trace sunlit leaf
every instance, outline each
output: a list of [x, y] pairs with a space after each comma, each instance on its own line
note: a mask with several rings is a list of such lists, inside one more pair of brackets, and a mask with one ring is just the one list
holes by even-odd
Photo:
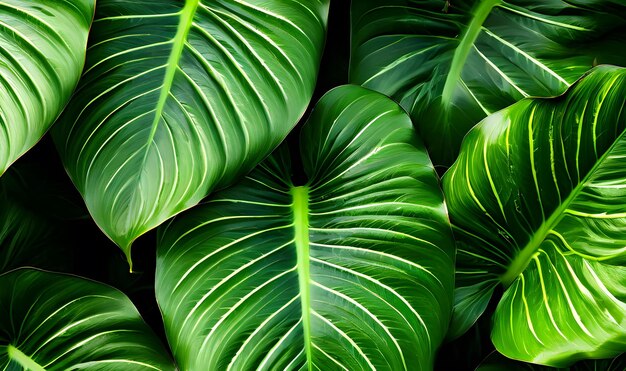
[[464, 141], [459, 158], [444, 176], [443, 187], [458, 244], [456, 301], [452, 333], [460, 334], [482, 313], [495, 286], [502, 284], [506, 289], [495, 312], [491, 337], [497, 349], [509, 358], [562, 367], [584, 358], [609, 358], [626, 350], [626, 168], [626, 69], [602, 65], [571, 87], [565, 95], [550, 99], [525, 99], [485, 119], [470, 132]]

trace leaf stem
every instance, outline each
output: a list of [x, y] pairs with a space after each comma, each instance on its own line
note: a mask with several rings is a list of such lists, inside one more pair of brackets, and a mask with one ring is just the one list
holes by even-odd
[[35, 371], [47, 371], [37, 363], [31, 358], [22, 352], [17, 348], [10, 344], [9, 343], [7, 350], [9, 358], [14, 360], [26, 370]]
[[442, 103], [445, 107], [450, 103], [457, 83], [460, 77], [461, 73], [470, 51], [474, 44], [481, 30], [482, 25], [490, 13], [493, 7], [499, 4], [502, 0], [482, 0], [474, 10], [472, 19], [468, 27], [463, 34], [460, 42], [455, 51], [450, 68], [442, 92]]

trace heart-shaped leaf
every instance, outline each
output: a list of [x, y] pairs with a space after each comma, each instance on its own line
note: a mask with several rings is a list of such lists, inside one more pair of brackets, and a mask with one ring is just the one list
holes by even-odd
[[20, 269], [0, 275], [0, 362], [1, 370], [30, 370], [34, 371], [75, 370], [120, 370], [129, 371], [152, 370], [175, 370], [174, 366], [158, 339], [145, 323], [129, 299], [122, 293], [106, 285], [73, 276], [30, 269]]
[[130, 1], [99, 0], [96, 17], [91, 31], [85, 70], [77, 91], [53, 133], [63, 161], [94, 219], [106, 234], [122, 248], [130, 261], [130, 246], [137, 237], [179, 212], [194, 205], [214, 189], [226, 186], [251, 169], [280, 143], [304, 112], [312, 93], [324, 39], [328, 0], [274, 0], [259, 2], [246, 2], [238, 0], [188, 0], [184, 1], [158, 0]]
[[460, 1], [424, 0], [352, 1], [352, 36], [351, 81], [394, 97], [409, 113], [418, 127], [435, 165], [450, 165], [454, 160], [466, 132], [484, 117], [527, 96], [554, 96], [560, 94], [590, 68], [600, 63], [626, 65], [626, 2], [611, 0], [588, 1], [584, 0], [482, 0]]
[[[301, 132], [300, 151], [304, 165], [292, 164], [285, 145], [239, 184], [213, 196], [207, 202], [178, 217], [161, 230], [158, 250], [156, 291], [174, 356], [182, 369], [212, 369], [343, 370], [391, 369], [432, 370], [434, 353], [445, 335], [450, 315], [454, 246], [436, 173], [407, 116], [399, 106], [385, 96], [357, 86], [341, 86], [324, 95]], [[294, 186], [290, 175], [293, 169], [302, 168], [308, 179], [306, 185]]]
[[41, 1], [37, 0], [5, 0], [0, 3], [0, 176], [18, 158], [29, 149], [41, 138], [61, 112], [77, 84], [84, 64], [88, 33], [94, 13], [94, 0]]
[[608, 358], [626, 350], [626, 190], [626, 69], [609, 66], [598, 67], [571, 88], [565, 95], [550, 99], [526, 99], [486, 118], [467, 135], [457, 161], [444, 176], [444, 190], [458, 244], [456, 304], [452, 329], [453, 334], [461, 334], [484, 310], [495, 286], [502, 283], [506, 289], [493, 318], [492, 340], [499, 351], [510, 358], [561, 367], [583, 358]]

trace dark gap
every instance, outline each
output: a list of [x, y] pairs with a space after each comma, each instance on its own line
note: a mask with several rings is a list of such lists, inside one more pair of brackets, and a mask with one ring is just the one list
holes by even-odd
[[305, 184], [308, 180], [303, 168], [300, 150], [300, 135], [301, 129], [318, 100], [330, 89], [348, 83], [348, 68], [350, 53], [350, 22], [346, 21], [350, 19], [350, 0], [333, 0], [330, 4], [325, 50], [322, 57], [316, 86], [310, 103], [300, 121], [287, 137], [286, 142], [290, 150], [292, 162], [292, 182], [297, 186]]

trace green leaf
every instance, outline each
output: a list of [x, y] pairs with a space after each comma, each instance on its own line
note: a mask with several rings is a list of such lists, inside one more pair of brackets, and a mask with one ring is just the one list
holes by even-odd
[[[405, 112], [387, 97], [357, 86], [341, 86], [324, 95], [301, 132], [300, 149], [303, 165], [291, 164], [287, 146], [283, 146], [238, 185], [213, 196], [205, 203], [181, 215], [160, 230], [157, 258], [156, 291], [168, 338], [181, 369], [251, 369], [308, 370], [432, 369], [433, 357], [447, 330], [451, 307], [453, 279], [453, 242], [436, 173]], [[290, 173], [302, 169], [308, 180], [305, 185], [294, 185]]]
[[476, 371], [622, 371], [626, 369], [626, 355], [622, 355], [618, 357], [611, 359], [587, 360], [579, 362], [570, 367], [564, 368], [556, 368], [521, 362], [509, 359], [496, 352], [494, 352], [481, 363], [476, 369]]
[[53, 132], [54, 138], [68, 172], [84, 198], [93, 218], [106, 234], [121, 247], [130, 261], [130, 246], [137, 237], [174, 215], [196, 204], [215, 188], [223, 188], [251, 169], [281, 142], [303, 113], [311, 97], [324, 40], [328, 0], [269, 0], [257, 4], [234, 0], [207, 1], [189, 0], [181, 2], [147, 0], [127, 2], [103, 0], [98, 2], [97, 14], [91, 32], [85, 70], [77, 91]]
[[549, 99], [526, 99], [488, 117], [468, 133], [457, 161], [444, 176], [443, 185], [458, 245], [457, 262], [457, 291], [452, 333], [460, 335], [483, 311], [494, 287], [502, 283], [506, 289], [493, 317], [492, 339], [497, 349], [507, 357], [559, 367], [565, 366], [579, 359], [612, 357], [626, 350], [626, 234], [626, 171], [624, 165], [626, 154], [626, 69], [610, 66], [596, 68], [561, 96]]
[[0, 275], [0, 330], [0, 369], [5, 370], [123, 370], [127, 371], [152, 370], [175, 370], [174, 366], [165, 349], [143, 320], [129, 299], [122, 293], [106, 285], [78, 277], [26, 268]]
[[35, 0], [5, 0], [0, 3], [0, 176], [16, 160], [36, 143], [42, 137], [58, 116], [69, 99], [79, 79], [84, 63], [87, 37], [94, 13], [94, 0], [39, 1]]
[[527, 96], [553, 96], [561, 94], [588, 69], [600, 63], [626, 65], [626, 2], [611, 0], [505, 0], [451, 1], [447, 8], [442, 0], [391, 0], [387, 1], [361, 0], [352, 2], [352, 51], [350, 81], [392, 96], [408, 111], [419, 130], [436, 165], [450, 165], [456, 157], [462, 140], [467, 131], [484, 117]]

